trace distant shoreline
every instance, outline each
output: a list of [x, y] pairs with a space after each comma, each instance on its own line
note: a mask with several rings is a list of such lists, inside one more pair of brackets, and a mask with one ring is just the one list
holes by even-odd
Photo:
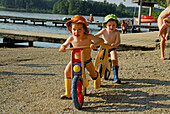
[[32, 13], [43, 13], [54, 14], [50, 12], [53, 12], [50, 10], [41, 10], [37, 9], [28, 11], [25, 9], [20, 9], [8, 8], [0, 7], [0, 11], [12, 11], [19, 12]]

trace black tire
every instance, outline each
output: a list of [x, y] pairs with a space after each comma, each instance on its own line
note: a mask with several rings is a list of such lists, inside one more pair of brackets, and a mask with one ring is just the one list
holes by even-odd
[[87, 89], [85, 87], [84, 96], [87, 96]]
[[83, 85], [82, 84], [82, 80], [79, 78], [81, 77], [75, 76], [74, 77], [72, 80], [72, 85], [71, 89], [72, 99], [73, 104], [76, 109], [82, 109], [82, 108], [84, 101], [84, 97], [82, 93]]
[[[101, 75], [102, 72], [102, 64], [99, 64], [97, 68], [97, 73], [98, 71]], [[102, 77], [103, 76], [101, 76], [101, 77]]]
[[108, 80], [110, 76], [110, 72], [107, 68], [104, 73], [104, 79], [107, 80]]
[[[108, 69], [106, 68], [105, 72], [104, 73], [104, 79], [107, 80], [109, 79], [110, 75], [110, 73]], [[110, 59], [109, 61], [110, 65], [110, 67], [112, 67], [112, 63]]]

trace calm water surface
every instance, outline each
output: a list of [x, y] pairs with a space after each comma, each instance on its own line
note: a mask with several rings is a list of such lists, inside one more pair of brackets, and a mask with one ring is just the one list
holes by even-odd
[[[0, 28], [7, 29], [19, 30], [30, 31], [45, 32], [52, 33], [69, 34], [70, 34], [66, 27], [56, 27], [51, 23], [46, 23], [47, 26], [34, 25], [30, 24], [33, 23], [28, 21], [29, 24], [19, 24], [9, 23], [5, 23], [1, 22], [4, 20], [0, 19]], [[0, 11], [0, 15], [14, 16], [23, 17], [37, 18], [48, 19], [62, 19], [64, 17], [70, 18], [74, 15], [67, 15], [51, 14], [35, 13], [18, 12], [6, 11]], [[34, 46], [45, 47], [52, 47], [57, 48], [61, 46], [58, 44], [50, 43], [38, 42], [34, 42]], [[93, 34], [97, 33], [100, 29], [97, 25], [89, 25], [90, 33]], [[104, 21], [104, 17], [98, 16], [94, 16], [94, 20], [99, 22], [103, 22]], [[90, 16], [82, 16], [87, 19]], [[124, 19], [126, 18], [117, 18], [120, 20]], [[2, 43], [2, 39], [0, 39], [1, 44]], [[27, 45], [29, 44], [25, 43], [23, 44]], [[11, 23], [11, 20], [7, 20], [10, 21]]]

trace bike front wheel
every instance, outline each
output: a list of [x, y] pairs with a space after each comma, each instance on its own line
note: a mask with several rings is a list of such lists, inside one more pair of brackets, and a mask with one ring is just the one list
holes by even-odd
[[[104, 79], [107, 80], [109, 79], [110, 75], [111, 70], [110, 72], [106, 67], [106, 69], [104, 73]], [[112, 67], [112, 63], [111, 60], [109, 60], [110, 68]]]
[[100, 75], [102, 79], [102, 64], [99, 64], [97, 68], [97, 70], [100, 74]]
[[110, 76], [110, 72], [107, 68], [104, 73], [104, 79], [107, 80], [108, 80]]
[[76, 109], [82, 109], [82, 108], [84, 101], [84, 96], [82, 90], [83, 90], [83, 86], [81, 78], [78, 76], [74, 76], [74, 78], [72, 80], [72, 88], [71, 86], [72, 100], [73, 104]]

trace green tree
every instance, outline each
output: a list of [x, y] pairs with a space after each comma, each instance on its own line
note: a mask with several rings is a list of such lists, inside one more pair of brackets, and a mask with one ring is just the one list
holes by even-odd
[[78, 0], [68, 0], [69, 3], [68, 14], [72, 15], [73, 14], [77, 14], [78, 13], [78, 9], [77, 11], [79, 4], [80, 1]]
[[54, 4], [53, 9], [53, 13], [64, 14], [68, 14], [68, 0], [59, 0]]
[[9, 8], [14, 8], [15, 4], [15, 1], [13, 0], [3, 0], [2, 3], [3, 1], [3, 6]]
[[[102, 3], [104, 2], [95, 2], [90, 0], [86, 1], [78, 0], [0, 0], [2, 6], [3, 6], [6, 8], [8, 8], [19, 11], [20, 10], [24, 10], [28, 12], [48, 12], [62, 14], [66, 14], [73, 15], [77, 14], [84, 15], [88, 15], [91, 13], [96, 16], [105, 16], [108, 14], [112, 13], [118, 16], [119, 17], [133, 17], [134, 8], [132, 7], [127, 7], [121, 3], [117, 6], [116, 4], [112, 4], [108, 2]], [[143, 8], [142, 12], [145, 14], [148, 14], [148, 8]], [[154, 12], [158, 12], [162, 11], [158, 9], [156, 11], [154, 7], [153, 12], [153, 13], [155, 16]], [[164, 0], [162, 0], [164, 1], [158, 0], [162, 2], [159, 4], [165, 4]]]
[[117, 11], [117, 16], [122, 17], [123, 17], [125, 10], [126, 6], [122, 3], [120, 3], [117, 8], [116, 13]]

